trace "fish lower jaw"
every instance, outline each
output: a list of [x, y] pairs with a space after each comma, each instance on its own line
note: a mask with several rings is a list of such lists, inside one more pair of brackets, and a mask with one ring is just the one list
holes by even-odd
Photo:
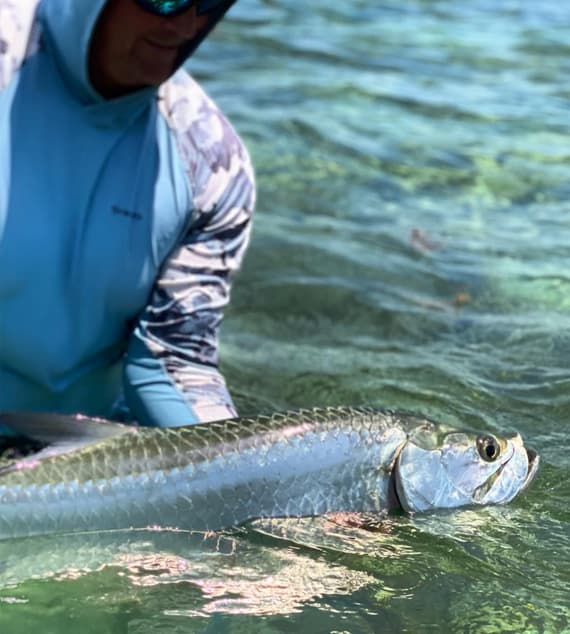
[[527, 489], [536, 476], [539, 466], [540, 462], [540, 458], [538, 454], [535, 450], [531, 449], [526, 449], [527, 454], [528, 458], [528, 469], [527, 474], [521, 488], [521, 491]]

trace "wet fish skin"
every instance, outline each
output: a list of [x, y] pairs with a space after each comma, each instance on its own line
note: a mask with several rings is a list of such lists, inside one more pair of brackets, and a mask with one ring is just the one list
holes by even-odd
[[39, 534], [158, 526], [197, 530], [215, 530], [240, 524], [257, 517], [311, 516], [337, 511], [376, 512], [392, 508], [396, 503], [393, 476], [401, 450], [415, 433], [441, 433], [440, 428], [421, 416], [376, 409], [329, 408], [231, 420], [179, 428], [133, 428], [115, 425], [116, 435], [107, 433], [81, 448], [35, 461], [29, 460], [14, 464], [0, 479], [0, 538]]
[[345, 508], [358, 510], [377, 511], [388, 506], [389, 468], [406, 436], [391, 414], [344, 409], [314, 411], [211, 423], [183, 428], [148, 429], [134, 428], [120, 435], [73, 452], [45, 459], [27, 468], [13, 470], [0, 479], [0, 537], [158, 525], [200, 530], [216, 529], [240, 524], [253, 517], [314, 515]]

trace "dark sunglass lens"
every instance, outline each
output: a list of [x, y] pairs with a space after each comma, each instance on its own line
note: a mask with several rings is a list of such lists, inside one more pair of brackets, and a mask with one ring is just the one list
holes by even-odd
[[144, 8], [158, 15], [168, 16], [182, 11], [192, 4], [193, 0], [137, 0], [138, 4]]

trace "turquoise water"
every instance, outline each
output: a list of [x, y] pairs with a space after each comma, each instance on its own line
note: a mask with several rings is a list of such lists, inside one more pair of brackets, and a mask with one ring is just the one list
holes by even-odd
[[570, 6], [556, 0], [387, 0], [353, 0], [349, 3], [242, 0], [191, 66], [246, 139], [257, 167], [259, 198], [255, 234], [223, 329], [222, 364], [242, 414], [312, 405], [367, 404], [418, 410], [442, 421], [500, 432], [517, 429], [542, 456], [542, 468], [531, 490], [509, 506], [412, 518], [396, 515], [374, 533], [318, 521], [254, 527], [238, 534], [204, 537], [177, 533], [151, 533], [28, 540], [0, 544], [0, 633], [96, 633], [124, 634], [185, 633], [570, 632], [570, 282], [568, 248], [570, 243], [569, 44]]

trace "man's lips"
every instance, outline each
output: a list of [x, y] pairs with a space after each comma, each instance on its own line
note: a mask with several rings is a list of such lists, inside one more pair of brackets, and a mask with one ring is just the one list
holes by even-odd
[[175, 44], [165, 43], [159, 42], [149, 39], [145, 39], [146, 43], [155, 48], [166, 51], [174, 52], [179, 50], [183, 43]]

